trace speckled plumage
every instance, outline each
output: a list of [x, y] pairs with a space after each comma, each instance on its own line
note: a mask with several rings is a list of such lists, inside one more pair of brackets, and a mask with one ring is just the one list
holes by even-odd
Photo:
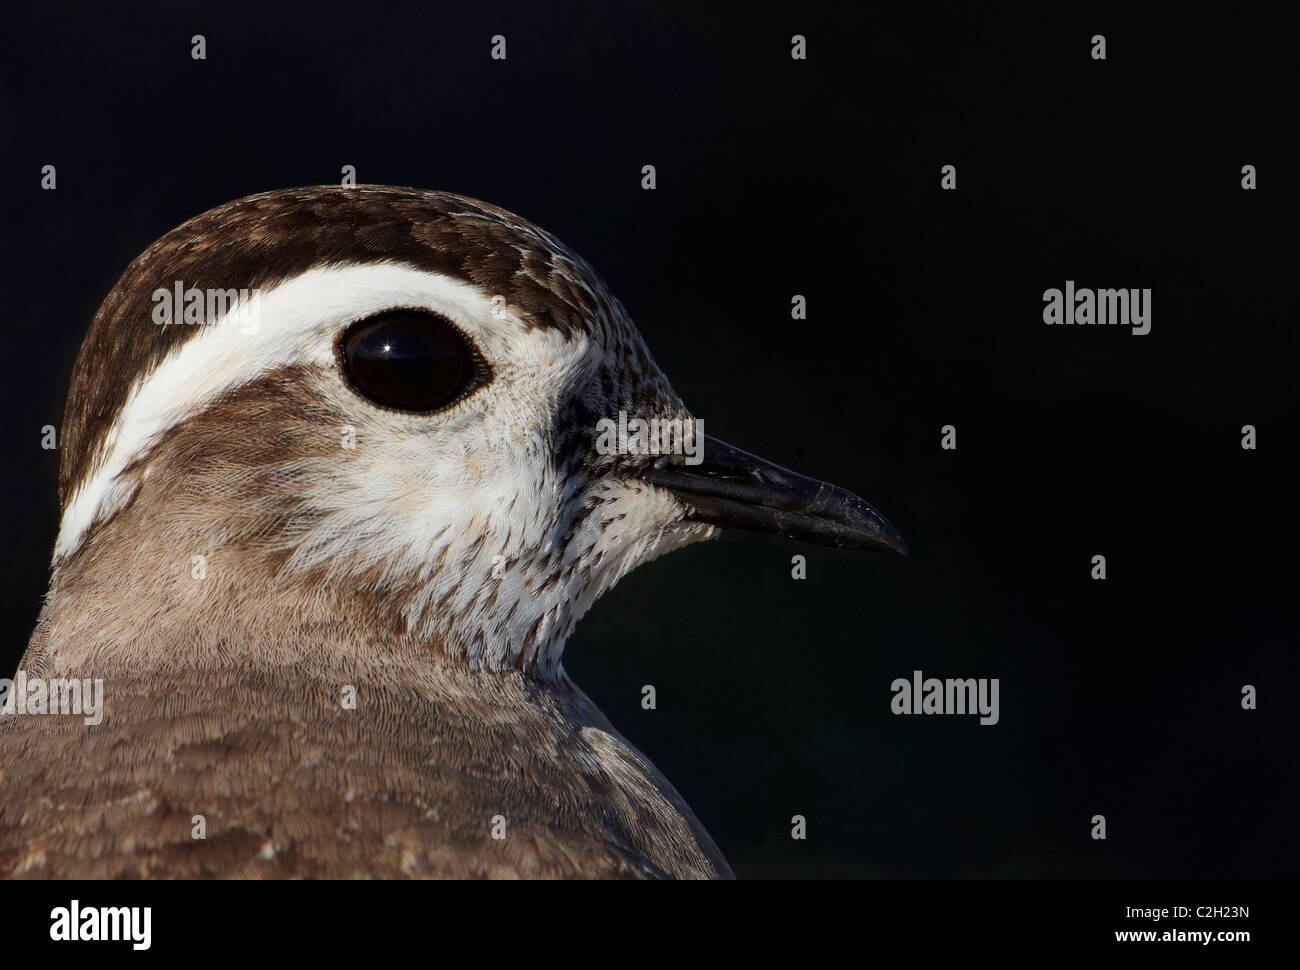
[[[404, 665], [390, 658], [382, 672], [364, 664], [340, 671], [308, 652], [273, 664], [231, 660], [153, 669], [102, 661], [61, 671], [105, 677], [109, 696], [105, 723], [92, 731], [77, 717], [6, 717], [0, 723], [0, 871], [14, 878], [644, 878], [728, 876], [727, 863], [678, 794], [567, 678], [544, 686], [521, 672], [474, 672], [447, 665]], [[31, 675], [53, 671], [38, 632], [23, 664]], [[339, 705], [340, 683], [356, 687], [356, 710]], [[491, 819], [505, 818], [505, 839], [490, 838]], [[203, 816], [206, 838], [194, 839], [196, 816]]]

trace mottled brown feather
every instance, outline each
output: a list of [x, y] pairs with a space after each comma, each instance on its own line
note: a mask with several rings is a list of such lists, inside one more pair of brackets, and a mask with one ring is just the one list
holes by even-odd
[[[32, 675], [96, 676], [105, 678], [105, 722], [90, 728], [74, 715], [9, 715], [0, 720], [0, 874], [21, 878], [565, 878], [714, 878], [731, 874], [720, 853], [672, 786], [626, 742], [578, 689], [567, 682], [541, 687], [521, 673], [472, 673], [444, 665], [390, 671], [381, 681], [359, 669], [349, 681], [302, 664], [272, 668], [259, 664], [142, 670], [99, 662], [90, 670], [61, 670], [43, 650], [40, 629], [22, 665]], [[345, 681], [356, 686], [357, 709], [346, 710], [340, 700]], [[506, 839], [492, 839], [492, 819], [504, 815]], [[206, 819], [206, 839], [192, 838], [196, 814]]]

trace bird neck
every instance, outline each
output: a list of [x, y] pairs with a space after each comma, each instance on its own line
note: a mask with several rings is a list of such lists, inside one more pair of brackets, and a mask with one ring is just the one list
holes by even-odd
[[246, 556], [231, 548], [184, 556], [160, 540], [143, 537], [129, 549], [103, 535], [55, 568], [42, 617], [51, 653], [70, 663], [105, 658], [150, 665], [313, 665], [342, 674], [361, 668], [423, 669], [432, 666], [464, 671], [517, 672], [541, 682], [558, 679], [564, 639], [548, 639], [544, 618], [529, 620], [524, 615], [503, 624], [486, 600], [449, 623], [411, 621], [439, 608], [434, 600], [427, 610], [410, 611], [410, 588], [381, 586], [359, 581], [326, 581], [318, 574], [277, 569], [273, 559]]

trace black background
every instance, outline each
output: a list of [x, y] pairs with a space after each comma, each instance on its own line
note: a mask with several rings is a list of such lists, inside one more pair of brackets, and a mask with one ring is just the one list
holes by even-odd
[[[160, 3], [7, 5], [3, 55], [5, 207], [0, 324], [3, 329], [3, 667], [15, 667], [37, 615], [57, 526], [56, 453], [39, 449], [41, 426], [59, 423], [73, 358], [97, 305], [133, 256], [186, 217], [253, 191], [337, 181], [350, 163], [361, 181], [457, 191], [506, 207], [553, 231], [594, 265], [636, 319], [660, 364], [712, 435], [866, 495], [912, 544], [911, 558], [841, 553], [734, 535], [644, 566], [598, 604], [567, 646], [565, 668], [682, 792], [742, 876], [994, 876], [1263, 877], [1300, 874], [1292, 700], [1297, 690], [1295, 277], [1297, 258], [1296, 22], [1169, 11], [1148, 23], [1122, 12], [925, 12], [911, 23], [879, 10], [783, 5], [351, 4], [284, 6]], [[1000, 677], [1002, 721], [891, 716], [889, 682], [917, 668], [937, 677]], [[1153, 330], [1044, 327], [1041, 293], [1069, 279], [1090, 287], [1151, 287]], [[939, 167], [957, 165], [958, 191], [940, 192]], [[789, 58], [791, 34], [808, 36], [808, 61]], [[941, 425], [958, 427], [958, 451], [939, 450]], [[40, 190], [40, 166], [58, 165], [58, 190]], [[793, 293], [808, 297], [808, 321], [790, 321]], [[1258, 687], [1259, 711], [1240, 709], [1241, 685]], [[658, 711], [640, 710], [641, 685], [657, 686]], [[808, 840], [789, 839], [791, 815], [807, 816]], [[790, 579], [792, 554], [808, 556], [808, 580]], [[1107, 581], [1089, 579], [1091, 556], [1107, 556]], [[1107, 36], [1108, 60], [1090, 59], [1092, 34]], [[657, 166], [658, 190], [641, 190], [641, 165]], [[1259, 450], [1240, 449], [1245, 423], [1259, 428]], [[1088, 837], [1095, 813], [1107, 815], [1109, 839]], [[1245, 163], [1258, 167], [1259, 190], [1240, 189]], [[507, 36], [508, 60], [489, 59], [495, 33]], [[206, 35], [207, 60], [190, 59], [194, 33]]]

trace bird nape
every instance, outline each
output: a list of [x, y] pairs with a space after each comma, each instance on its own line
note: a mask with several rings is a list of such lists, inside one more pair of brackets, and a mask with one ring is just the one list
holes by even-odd
[[[567, 636], [595, 600], [638, 564], [731, 527], [846, 548], [906, 550], [901, 536], [875, 508], [846, 490], [793, 473], [701, 433], [622, 307], [583, 260], [543, 230], [510, 213], [458, 195], [387, 187], [318, 187], [258, 194], [211, 210], [172, 230], [129, 265], [98, 311], [77, 360], [63, 425], [59, 486], [62, 514], [48, 596], [0, 725], [0, 870], [25, 877], [614, 877], [729, 877], [729, 865], [677, 791], [566, 676], [560, 660]], [[601, 424], [628, 417], [678, 429], [654, 440], [621, 435], [597, 448]]]

